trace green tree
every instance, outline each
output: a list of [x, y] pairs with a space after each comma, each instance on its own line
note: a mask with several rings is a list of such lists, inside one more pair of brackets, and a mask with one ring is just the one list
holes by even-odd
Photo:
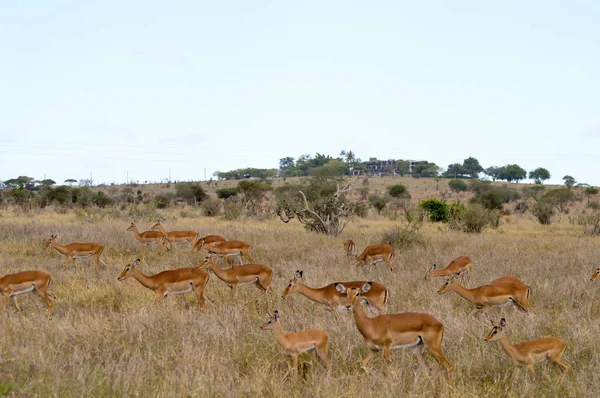
[[450, 189], [458, 194], [467, 191], [468, 187], [466, 183], [461, 180], [455, 179], [450, 181], [449, 182], [448, 184]]
[[75, 183], [77, 183], [77, 180], [73, 179], [67, 179], [63, 181], [65, 182], [63, 183], [69, 184], [70, 186]]
[[503, 170], [499, 179], [502, 179], [512, 183], [514, 180], [517, 184], [521, 180], [525, 179], [527, 176], [527, 172], [517, 164], [510, 164], [503, 167]]
[[293, 157], [284, 157], [286, 158], [281, 158], [279, 161], [279, 165], [280, 169], [289, 169], [295, 167], [295, 162]]
[[479, 177], [479, 173], [484, 171], [483, 167], [482, 167], [477, 159], [472, 157], [463, 160], [463, 166], [466, 171], [467, 174], [471, 176], [471, 178], [477, 178]]
[[594, 187], [587, 187], [586, 189], [585, 187], [584, 194], [586, 195], [588, 204], [590, 203], [590, 199], [593, 195], [594, 196], [600, 192], [600, 191], [598, 188]]
[[221, 199], [227, 199], [233, 197], [239, 193], [239, 188], [237, 187], [232, 187], [228, 188], [221, 188], [216, 190], [217, 197]]
[[378, 216], [381, 212], [386, 207], [387, 203], [387, 201], [385, 197], [374, 195], [369, 196], [369, 201], [373, 207], [377, 212]]
[[567, 188], [570, 189], [575, 185], [576, 181], [573, 177], [569, 175], [565, 175], [563, 178], [564, 183]]
[[408, 191], [406, 187], [405, 186], [400, 184], [397, 184], [392, 186], [388, 187], [388, 191], [390, 196], [397, 198], [400, 198], [410, 196]]
[[502, 167], [491, 166], [484, 170], [485, 171], [483, 172], [491, 178], [492, 178], [492, 181], [496, 181], [498, 179], [502, 179], [501, 176], [502, 176], [504, 172], [504, 168]]
[[421, 209], [425, 210], [427, 218], [433, 222], [448, 222], [448, 212], [449, 207], [445, 202], [435, 199], [428, 199], [430, 200], [425, 200], [420, 203], [419, 206]]
[[242, 199], [242, 203], [244, 206], [247, 214], [251, 216], [259, 216], [262, 212], [262, 205], [267, 198], [266, 195], [272, 188], [271, 186], [260, 181], [244, 180], [238, 183], [238, 188]]
[[541, 200], [547, 202], [551, 204], [561, 213], [567, 213], [569, 207], [571, 203], [575, 201], [576, 197], [574, 192], [567, 188], [557, 188], [559, 189], [554, 189], [547, 192], [542, 196]]
[[447, 170], [443, 173], [443, 177], [456, 179], [460, 176], [463, 176], [468, 173], [464, 166], [458, 163], [448, 165]]
[[529, 173], [529, 179], [533, 179], [535, 182], [535, 184], [541, 184], [544, 183], [542, 182], [551, 178], [551, 174], [550, 173], [547, 169], [540, 167], [539, 167]]
[[439, 167], [435, 163], [431, 163], [427, 161], [423, 161], [415, 164], [412, 171], [412, 175], [418, 177], [434, 177], [438, 175], [439, 171]]
[[404, 160], [397, 160], [396, 162], [396, 166], [398, 170], [398, 174], [402, 176], [403, 176], [409, 173], [410, 165], [410, 164], [408, 161]]
[[40, 185], [41, 183], [42, 187], [46, 188], [56, 184], [56, 182], [54, 180], [50, 179], [45, 179], [41, 181], [40, 180]]

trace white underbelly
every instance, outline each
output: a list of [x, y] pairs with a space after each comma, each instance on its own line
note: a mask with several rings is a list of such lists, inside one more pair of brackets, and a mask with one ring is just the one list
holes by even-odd
[[75, 255], [74, 257], [75, 259], [88, 258], [92, 256], [92, 253], [88, 253], [88, 254]]
[[258, 281], [258, 277], [250, 281], [245, 282], [241, 282], [237, 285], [244, 285], [256, 283]]
[[511, 300], [510, 300], [507, 302], [502, 304], [492, 305], [492, 307], [496, 308], [500, 308], [510, 306], [513, 304]]
[[35, 287], [33, 284], [31, 287], [25, 289], [20, 291], [14, 292], [10, 295], [11, 297], [22, 294], [28, 293], [33, 291]]
[[173, 295], [184, 294], [189, 293], [193, 291], [193, 287], [191, 284], [190, 287], [188, 289], [184, 290], [171, 291], [167, 291], [165, 294], [165, 296], [169, 295]]
[[301, 350], [299, 353], [302, 353], [315, 349], [315, 345], [313, 345], [309, 347]]
[[406, 344], [402, 345], [396, 345], [391, 347], [392, 349], [407, 348], [411, 348], [416, 346], [420, 344], [421, 340], [420, 338], [416, 338], [418, 339], [413, 343]]

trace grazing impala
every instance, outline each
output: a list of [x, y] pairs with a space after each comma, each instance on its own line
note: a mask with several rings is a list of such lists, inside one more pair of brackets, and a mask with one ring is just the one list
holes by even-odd
[[158, 230], [165, 235], [165, 239], [169, 242], [170, 251], [173, 249], [173, 243], [187, 243], [193, 248], [196, 241], [198, 237], [198, 233], [194, 231], [175, 231], [167, 232], [162, 225], [159, 219], [156, 224], [150, 229], [154, 231]]
[[470, 277], [472, 265], [472, 260], [467, 256], [460, 256], [449, 263], [445, 268], [440, 270], [436, 270], [436, 263], [426, 272], [425, 279], [427, 281], [432, 277], [447, 276], [451, 276], [457, 273], [462, 274], [463, 278], [465, 273]]
[[472, 289], [464, 288], [458, 281], [458, 273], [449, 278], [443, 286], [439, 289], [438, 293], [454, 291], [462, 297], [475, 305], [471, 313], [472, 314], [483, 309], [488, 310], [493, 307], [504, 307], [513, 304], [519, 309], [525, 312], [534, 312], [529, 303], [530, 289], [526, 284], [522, 286], [512, 283], [497, 283], [497, 279], [495, 284], [485, 285]]
[[51, 246], [61, 253], [68, 257], [63, 265], [64, 270], [70, 262], [73, 262], [76, 268], [76, 259], [94, 257], [97, 264], [98, 269], [100, 269], [101, 265], [107, 266], [100, 257], [104, 249], [103, 245], [99, 243], [72, 243], [65, 246], [60, 245], [59, 243], [55, 241], [58, 235], [51, 235], [44, 247], [46, 249]]
[[51, 317], [53, 306], [53, 302], [49, 299], [47, 291], [49, 285], [51, 281], [51, 276], [45, 272], [32, 270], [6, 275], [0, 279], [0, 293], [4, 298], [2, 309], [3, 313], [6, 309], [9, 299], [11, 299], [15, 307], [20, 314], [21, 312], [16, 300], [17, 295], [28, 293], [35, 290], [48, 306], [48, 311]]
[[563, 359], [563, 355], [566, 349], [566, 342], [561, 339], [553, 337], [549, 337], [523, 342], [518, 344], [514, 344], [509, 340], [504, 331], [507, 322], [502, 318], [499, 323], [491, 321], [492, 327], [484, 341], [498, 341], [504, 351], [515, 364], [517, 366], [513, 373], [513, 382], [517, 374], [520, 367], [526, 368], [531, 381], [535, 381], [534, 364], [541, 361], [548, 360], [557, 366], [557, 372], [562, 373], [561, 380], [564, 378], [570, 367]]
[[280, 315], [277, 309], [272, 315], [267, 313], [269, 320], [261, 326], [262, 330], [272, 329], [275, 333], [276, 342], [284, 349], [286, 356], [291, 357], [292, 361], [292, 371], [298, 373], [298, 356], [302, 353], [307, 351], [314, 350], [322, 365], [330, 372], [331, 368], [327, 353], [328, 349], [328, 343], [329, 337], [327, 333], [322, 330], [317, 330], [313, 329], [294, 333], [288, 333], [284, 332], [279, 322]]
[[132, 263], [125, 266], [118, 278], [120, 282], [132, 276], [145, 287], [155, 292], [155, 299], [152, 308], [155, 308], [162, 299], [169, 295], [190, 293], [194, 292], [199, 302], [199, 307], [203, 308], [205, 304], [205, 298], [211, 301], [204, 293], [205, 287], [209, 280], [209, 275], [206, 271], [195, 268], [182, 268], [164, 271], [152, 276], [145, 275], [136, 268], [142, 260], [138, 258]]
[[264, 291], [266, 293], [270, 291], [273, 271], [270, 267], [258, 264], [254, 264], [242, 265], [223, 270], [217, 264], [217, 259], [211, 259], [210, 257], [206, 257], [197, 267], [210, 269], [218, 278], [227, 284], [231, 289], [231, 295], [233, 299], [236, 294], [238, 285], [253, 284]]
[[356, 254], [355, 253], [355, 243], [351, 240], [347, 240], [344, 244], [344, 246], [349, 262], [352, 262]]
[[[336, 283], [332, 283], [321, 288], [312, 288], [304, 284], [302, 280], [303, 275], [303, 271], [297, 270], [294, 275], [294, 279], [290, 280], [282, 295], [282, 300], [291, 294], [298, 293], [320, 304], [324, 304], [332, 310], [345, 309], [347, 300], [346, 295], [339, 292], [336, 288]], [[387, 288], [379, 283], [373, 282], [371, 289], [362, 296], [363, 300], [369, 305], [377, 309], [379, 313], [385, 313], [385, 311], [389, 296], [389, 292]], [[351, 282], [337, 282], [342, 284], [347, 288], [353, 287], [358, 288], [362, 287], [366, 282], [364, 281], [353, 281]]]
[[204, 237], [197, 240], [192, 249], [192, 252], [196, 252], [200, 251], [203, 247], [205, 245], [209, 245], [213, 243], [221, 243], [226, 241], [223, 237], [216, 235], [209, 235]]
[[394, 254], [393, 247], [388, 244], [378, 244], [369, 246], [359, 255], [355, 255], [354, 257], [357, 267], [362, 261], [371, 265], [384, 261], [388, 266], [392, 272], [396, 272], [396, 267], [392, 264], [391, 260]]
[[422, 352], [424, 348], [444, 367], [450, 380], [452, 368], [442, 353], [442, 343], [444, 328], [443, 324], [432, 316], [424, 313], [405, 313], [381, 315], [371, 318], [367, 317], [361, 303], [364, 294], [371, 289], [373, 283], [369, 282], [358, 288], [347, 288], [341, 283], [336, 284], [336, 289], [341, 293], [347, 295], [346, 308], [352, 309], [356, 325], [358, 330], [365, 340], [369, 349], [361, 364], [362, 369], [367, 372], [366, 365], [371, 358], [373, 352], [383, 351], [385, 361], [389, 363], [391, 349], [404, 347], [411, 348], [419, 363], [423, 368], [427, 368], [422, 356]]
[[600, 275], [600, 268], [597, 268], [592, 276], [590, 280], [593, 281], [597, 279]]
[[226, 241], [221, 243], [205, 244], [204, 247], [211, 255], [216, 255], [219, 257], [223, 257], [225, 268], [228, 264], [228, 256], [239, 256], [240, 264], [243, 264], [242, 256], [248, 260], [250, 264], [254, 263], [254, 262], [250, 255], [251, 246], [245, 242], [239, 241]]
[[144, 249], [143, 254], [145, 257], [145, 253], [148, 246], [152, 244], [156, 244], [163, 250], [168, 252], [170, 250], [163, 244], [166, 238], [163, 232], [157, 231], [146, 231], [142, 233], [139, 232], [135, 224], [132, 222], [130, 227], [126, 231], [132, 231], [137, 239], [144, 245]]

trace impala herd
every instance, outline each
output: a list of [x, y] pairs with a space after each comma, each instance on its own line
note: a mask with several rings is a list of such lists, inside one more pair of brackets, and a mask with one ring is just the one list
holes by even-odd
[[[390, 292], [387, 287], [377, 282], [367, 281], [336, 282], [319, 288], [310, 287], [303, 282], [303, 271], [297, 270], [284, 289], [281, 299], [297, 293], [333, 311], [343, 309], [352, 311], [356, 326], [366, 343], [368, 350], [361, 363], [361, 368], [367, 373], [367, 365], [374, 352], [382, 351], [385, 364], [389, 363], [391, 348], [410, 348], [422, 369], [427, 370], [422, 354], [425, 350], [443, 367], [451, 381], [452, 367], [442, 352], [444, 325], [431, 315], [424, 313], [385, 314]], [[173, 250], [173, 244], [184, 243], [191, 247], [192, 252], [202, 251], [207, 253], [196, 267], [167, 270], [154, 275], [146, 275], [138, 269], [143, 257], [125, 266], [117, 280], [122, 281], [131, 277], [155, 293], [153, 308], [168, 295], [195, 293], [201, 309], [209, 299], [205, 293], [209, 278], [208, 269], [231, 288], [231, 298], [235, 297], [239, 285], [252, 284], [265, 294], [273, 291], [272, 286], [273, 269], [265, 265], [255, 264], [250, 254], [251, 246], [243, 241], [226, 241], [222, 236], [210, 235], [200, 238], [195, 231], [166, 231], [159, 220], [149, 231], [140, 233], [133, 222], [128, 229], [144, 245], [143, 255], [148, 245], [155, 244], [167, 252]], [[466, 255], [453, 260], [443, 269], [437, 270], [435, 263], [426, 273], [424, 279], [428, 281], [435, 277], [447, 277], [437, 293], [454, 292], [473, 304], [472, 314], [483, 310], [489, 311], [497, 307], [514, 306], [523, 312], [534, 313], [529, 301], [532, 289], [514, 276], [505, 276], [478, 287], [468, 288], [461, 283], [472, 274], [472, 261]], [[505, 334], [506, 319], [502, 318], [498, 323], [492, 321], [492, 329], [484, 341], [498, 341], [506, 354], [517, 366], [514, 377], [520, 367], [526, 368], [531, 380], [534, 380], [533, 364], [547, 359], [555, 364], [563, 379], [570, 367], [562, 360], [567, 344], [559, 338], [549, 337], [513, 344]], [[324, 367], [331, 372], [331, 363], [328, 357], [329, 336], [324, 330], [309, 330], [293, 333], [284, 332], [280, 324], [280, 312], [276, 309], [260, 329], [273, 329], [277, 342], [292, 360], [291, 371], [298, 372], [298, 355], [309, 350], [314, 351]], [[19, 314], [21, 311], [16, 300], [17, 295], [36, 291], [48, 306], [49, 317], [52, 317], [53, 303], [47, 290], [52, 278], [45, 272], [33, 270], [10, 274], [0, 278], [0, 292], [4, 297], [2, 308], [4, 313], [10, 298]], [[98, 243], [73, 243], [63, 246], [56, 241], [57, 235], [51, 235], [44, 248], [53, 247], [66, 257], [63, 268], [78, 259], [93, 257], [99, 269], [107, 264], [100, 258], [105, 246]], [[372, 265], [384, 261], [393, 273], [397, 269], [392, 262], [394, 251], [390, 244], [377, 244], [368, 247], [357, 256], [354, 242], [349, 240], [344, 243], [347, 258], [358, 266], [362, 263]], [[228, 256], [239, 256], [240, 265], [227, 268]], [[377, 312], [378, 316], [368, 317], [362, 303]], [[600, 267], [591, 276], [592, 281], [600, 276]], [[219, 258], [223, 258], [224, 268], [218, 265]], [[244, 265], [243, 258], [250, 262]]]

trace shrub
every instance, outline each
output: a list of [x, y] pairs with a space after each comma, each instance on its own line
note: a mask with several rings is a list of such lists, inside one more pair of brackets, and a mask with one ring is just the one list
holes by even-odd
[[239, 190], [237, 187], [232, 187], [230, 188], [225, 188], [217, 189], [216, 192], [218, 198], [223, 199], [227, 199], [234, 196], [238, 194]]
[[533, 204], [531, 208], [531, 212], [537, 219], [542, 225], [547, 225], [551, 224], [551, 221], [554, 214], [554, 207], [552, 203], [546, 200], [540, 200]]
[[91, 205], [93, 200], [94, 195], [92, 191], [87, 187], [82, 187], [78, 188], [72, 188], [72, 202], [80, 206], [85, 207]]
[[425, 200], [420, 203], [419, 207], [426, 211], [426, 216], [430, 221], [435, 222], [448, 222], [448, 206], [445, 202], [435, 199], [428, 199], [430, 200]]
[[417, 244], [422, 245], [425, 243], [425, 239], [420, 232], [423, 218], [418, 215], [422, 215], [422, 211], [418, 211], [421, 209], [413, 209], [406, 212], [404, 218], [400, 224], [395, 226], [383, 234], [380, 239], [381, 242], [389, 242], [395, 249], [411, 246]]
[[465, 192], [468, 188], [467, 184], [463, 181], [458, 179], [454, 179], [454, 180], [449, 181], [448, 185], [451, 190], [457, 193]]
[[105, 194], [101, 191], [99, 191], [93, 196], [92, 200], [95, 205], [101, 208], [105, 208], [106, 207], [113, 204], [113, 199]]
[[167, 196], [163, 195], [158, 195], [156, 196], [155, 196], [153, 201], [156, 208], [160, 209], [164, 209], [168, 208], [170, 204], [170, 200]]
[[593, 210], [600, 210], [600, 202], [596, 201], [592, 201], [587, 204], [587, 207]]
[[236, 220], [240, 218], [243, 212], [243, 205], [234, 201], [229, 200], [224, 203], [223, 210], [223, 218], [226, 220]]
[[477, 204], [470, 204], [456, 212], [453, 221], [450, 226], [453, 229], [459, 230], [466, 233], [481, 233], [483, 229], [489, 226], [496, 228], [500, 225], [500, 212], [497, 210], [488, 209], [481, 205]]
[[202, 186], [196, 183], [178, 183], [176, 189], [176, 196], [184, 200], [189, 204], [193, 204], [200, 203], [209, 197], [208, 196], [202, 187]]
[[384, 197], [379, 196], [375, 195], [373, 195], [369, 197], [369, 201], [373, 207], [377, 212], [377, 214], [381, 214], [381, 211], [386, 207], [387, 201]]
[[404, 185], [398, 184], [388, 187], [388, 189], [389, 195], [395, 198], [404, 197], [410, 196], [408, 191], [406, 187]]
[[518, 202], [515, 207], [515, 211], [518, 213], [523, 214], [529, 209], [529, 206], [527, 202], [521, 201], [522, 202]]
[[222, 202], [220, 200], [216, 199], [208, 199], [203, 202], [200, 206], [203, 212], [204, 216], [211, 217], [216, 217], [221, 211], [222, 206]]

